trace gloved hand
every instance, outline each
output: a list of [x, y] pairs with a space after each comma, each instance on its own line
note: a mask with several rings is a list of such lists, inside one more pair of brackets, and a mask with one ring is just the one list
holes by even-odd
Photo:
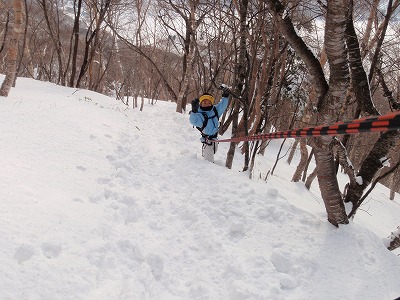
[[200, 107], [199, 103], [199, 99], [197, 98], [193, 100], [192, 99], [191, 106], [192, 104], [192, 109], [191, 111], [195, 113], [199, 112], [198, 111], [199, 105]]
[[230, 93], [230, 89], [226, 86], [225, 85], [221, 85], [220, 87], [222, 90], [222, 97], [229, 97]]

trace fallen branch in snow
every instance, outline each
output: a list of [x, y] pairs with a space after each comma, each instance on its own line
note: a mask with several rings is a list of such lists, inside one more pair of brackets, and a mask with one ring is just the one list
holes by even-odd
[[371, 186], [368, 190], [363, 196], [357, 203], [358, 204], [354, 205], [351, 211], [348, 216], [349, 219], [354, 216], [357, 210], [361, 205], [366, 198], [371, 192], [375, 187], [378, 182], [396, 170], [400, 165], [400, 160], [395, 166], [383, 174], [379, 176], [372, 182]]
[[391, 251], [392, 251], [397, 248], [400, 247], [400, 226], [398, 226], [396, 231], [392, 232], [389, 238], [390, 242], [388, 247], [386, 248]]

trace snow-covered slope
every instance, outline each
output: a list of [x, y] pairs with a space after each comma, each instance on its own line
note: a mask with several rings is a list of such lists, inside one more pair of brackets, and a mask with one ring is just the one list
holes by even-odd
[[[208, 163], [201, 158], [198, 131], [189, 125], [188, 116], [175, 113], [175, 104], [159, 101], [153, 106], [146, 104], [143, 112], [127, 109], [115, 100], [93, 92], [62, 87], [28, 79], [19, 78], [9, 97], [0, 99], [0, 190], [0, 299], [274, 299], [393, 299], [400, 296], [400, 258], [385, 248], [384, 238], [399, 225], [400, 208], [398, 194], [395, 201], [388, 201], [388, 191], [381, 185], [372, 193], [367, 204], [351, 224], [336, 229], [326, 221], [325, 210], [316, 185], [310, 192], [301, 185], [289, 182], [295, 168], [281, 160], [274, 174], [268, 181], [249, 180], [247, 174], [240, 172], [242, 159], [238, 150], [233, 170], [223, 167], [227, 144], [220, 144], [216, 165]], [[257, 159], [256, 173], [266, 174], [273, 164], [280, 141], [272, 141], [264, 156]]]

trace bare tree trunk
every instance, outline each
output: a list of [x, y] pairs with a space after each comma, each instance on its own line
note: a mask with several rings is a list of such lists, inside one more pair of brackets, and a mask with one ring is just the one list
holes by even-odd
[[177, 99], [177, 103], [176, 112], [181, 113], [184, 111], [183, 102], [184, 104], [184, 97], [186, 97], [188, 85], [189, 85], [189, 80], [191, 76], [190, 74], [191, 72], [191, 68], [193, 64], [194, 56], [194, 47], [193, 43], [191, 43], [190, 48], [190, 50], [187, 56], [188, 62], [188, 70], [182, 74], [183, 76], [182, 84], [181, 85]]
[[[0, 48], [0, 55], [3, 52], [6, 47], [6, 45], [8, 41], [9, 28], [10, 18], [10, 12], [7, 8], [7, 15], [6, 20], [4, 26], [4, 30], [3, 39]], [[4, 7], [1, 8], [4, 9]]]
[[271, 175], [273, 175], [278, 162], [282, 157], [280, 155], [282, 151], [284, 145], [286, 141], [286, 137], [282, 142], [278, 152], [276, 158], [275, 162], [271, 170]]
[[51, 40], [53, 44], [56, 49], [58, 65], [58, 78], [57, 83], [61, 83], [61, 84], [65, 85], [63, 74], [64, 73], [63, 69], [62, 52], [62, 47], [60, 37], [60, 31], [58, 27], [54, 28], [55, 26], [59, 26], [58, 22], [54, 20], [53, 25], [50, 19], [51, 15], [49, 15], [48, 0], [40, 0], [38, 4], [42, 7], [47, 26]]
[[[364, 59], [367, 54], [368, 54], [368, 50], [369, 51], [375, 47], [377, 47], [378, 40], [381, 39], [384, 35], [382, 33], [386, 25], [386, 16], [384, 20], [375, 31], [374, 37], [369, 41], [368, 45], [364, 50], [362, 54]], [[392, 7], [390, 14], [392, 14], [400, 5], [400, 1], [398, 0], [396, 0]]]
[[[268, 84], [269, 75], [270, 75], [273, 62], [278, 55], [279, 51], [279, 34], [278, 30], [274, 27], [274, 33], [273, 44], [271, 54], [269, 50], [269, 47], [265, 47], [264, 52], [263, 58], [261, 66], [260, 77], [258, 84], [258, 91], [255, 96], [254, 111], [254, 116], [253, 127], [249, 129], [249, 135], [252, 135], [256, 133], [258, 129], [258, 125], [261, 121], [264, 115], [261, 109], [261, 103], [263, 95]], [[270, 42], [268, 37], [264, 26], [260, 26], [261, 34], [263, 42], [266, 46]], [[255, 70], [258, 68], [254, 68]]]
[[297, 167], [292, 179], [293, 182], [298, 182], [300, 181], [303, 170], [304, 170], [307, 163], [308, 156], [308, 152], [307, 148], [306, 143], [307, 140], [304, 138], [302, 139], [300, 139], [300, 143], [301, 159], [299, 164]]
[[400, 178], [400, 169], [397, 169], [392, 176], [390, 186], [390, 200], [394, 200], [395, 196], [395, 193], [399, 190], [400, 186], [399, 184]]
[[[283, 6], [278, 0], [272, 0], [267, 2], [270, 9], [277, 15], [280, 22], [282, 32], [293, 47], [306, 64], [311, 74], [318, 96], [318, 108], [320, 109], [322, 117], [322, 123], [331, 124], [335, 119], [335, 109], [337, 105], [343, 102], [348, 84], [348, 73], [347, 58], [344, 32], [349, 13], [352, 13], [352, 7], [348, 1], [333, 0], [328, 2], [325, 32], [325, 47], [330, 67], [331, 78], [329, 88], [329, 92], [327, 94], [328, 87], [320, 64], [305, 44], [303, 40], [296, 34], [294, 27]], [[347, 224], [348, 220], [337, 181], [334, 164], [334, 160], [331, 143], [332, 138], [328, 137], [315, 140], [314, 147], [318, 178], [321, 194], [325, 204], [329, 222], [336, 226], [339, 224]]]
[[328, 221], [332, 224], [336, 226], [340, 224], [346, 224], [349, 222], [345, 211], [345, 207], [342, 198], [337, 180], [335, 175], [336, 171], [334, 163], [334, 158], [331, 150], [326, 150], [322, 148], [322, 150], [318, 149], [320, 151], [315, 151], [315, 156], [317, 167], [317, 175], [321, 193], [322, 197], [324, 201], [326, 210], [328, 217]]
[[77, 67], [77, 57], [79, 44], [80, 30], [80, 20], [82, 5], [82, 0], [78, 0], [77, 3], [74, 0], [74, 12], [75, 14], [73, 30], [73, 35], [71, 39], [72, 51], [71, 72], [70, 80], [69, 81], [69, 85], [70, 87], [74, 87], [75, 83], [75, 79]]
[[143, 111], [144, 105], [144, 99], [142, 96], [141, 99], [140, 111]]
[[[345, 31], [349, 16], [352, 12], [352, 7], [350, 1], [346, 0], [333, 0], [328, 2], [325, 30], [325, 47], [330, 69], [330, 77], [329, 90], [321, 106], [322, 124], [330, 124], [334, 122], [337, 114], [337, 108], [344, 101], [349, 82], [349, 75], [345, 39]], [[322, 197], [324, 201], [328, 217], [328, 221], [334, 225], [345, 224], [349, 223], [346, 213], [344, 204], [337, 180], [332, 147], [332, 137], [322, 137], [314, 140], [314, 145], [317, 175]]]
[[[304, 173], [303, 178], [305, 177], [310, 160], [308, 155], [308, 151], [306, 146], [307, 142], [307, 139], [301, 139], [300, 142], [301, 158], [299, 164], [296, 169], [295, 173], [293, 176], [292, 181], [297, 182], [299, 181], [302, 173]], [[313, 108], [313, 104], [317, 97], [316, 92], [314, 88], [312, 88], [300, 122], [300, 124], [305, 126], [309, 125]], [[327, 59], [326, 56], [325, 49], [323, 49], [321, 54], [320, 61], [321, 67], [324, 67]]]
[[295, 140], [291, 148], [288, 158], [287, 163], [290, 165], [293, 159], [295, 153], [297, 149], [297, 147], [299, 143], [300, 139], [295, 139]]
[[[231, 169], [233, 164], [234, 154], [235, 154], [236, 144], [235, 142], [231, 142], [228, 150], [227, 155], [225, 166], [229, 169]], [[236, 134], [234, 133], [237, 131], [238, 119], [239, 105], [236, 101], [234, 104], [233, 118], [232, 123], [232, 137], [235, 137]]]
[[18, 50], [18, 43], [20, 35], [22, 31], [23, 8], [23, 4], [22, 0], [13, 0], [14, 20], [13, 30], [9, 45], [7, 56], [7, 62], [6, 75], [4, 80], [0, 89], [0, 96], [8, 96], [10, 90], [15, 81], [16, 75], [17, 62]]
[[25, 65], [27, 75], [31, 78], [35, 77], [34, 76], [34, 68], [32, 63], [32, 59], [29, 47], [28, 48], [27, 35], [27, 31], [29, 26], [28, 20], [29, 22], [28, 17], [27, 0], [23, 0], [24, 11], [23, 16], [25, 20], [24, 27], [23, 44], [22, 48], [23, 50], [23, 54], [20, 59], [17, 69], [17, 74], [19, 74], [21, 68], [24, 63], [24, 56], [26, 61], [26, 67]]
[[[237, 77], [237, 88], [238, 94], [242, 96], [243, 105], [246, 106], [248, 105], [248, 90], [245, 85], [246, 76], [247, 70], [245, 61], [246, 57], [247, 23], [246, 19], [247, 17], [248, 0], [240, 1], [239, 15], [240, 13], [240, 33], [239, 56], [237, 64], [237, 69], [236, 73]], [[233, 162], [234, 155], [236, 146], [237, 143], [231, 142], [230, 147], [227, 154], [226, 164], [225, 164], [227, 168], [231, 169]], [[237, 117], [239, 110], [239, 103], [235, 101], [234, 106], [232, 128], [232, 132], [233, 136], [237, 134], [237, 130], [238, 124]], [[248, 141], [244, 143], [245, 150], [248, 156]], [[248, 165], [248, 157], [245, 160], [245, 165], [243, 169], [247, 169]], [[248, 133], [246, 128], [247, 124], [245, 124], [246, 135]], [[244, 114], [247, 114], [247, 106]]]
[[255, 141], [257, 142], [253, 143], [253, 148], [254, 146], [252, 153], [250, 161], [249, 172], [249, 178], [252, 179], [253, 177], [253, 173], [254, 169], [255, 159], [257, 152], [259, 144], [260, 141]]
[[350, 160], [347, 154], [347, 152], [345, 146], [336, 138], [333, 140], [335, 151], [337, 154], [337, 158], [339, 163], [342, 167], [344, 171], [344, 173], [348, 175], [350, 182], [355, 182], [356, 180], [355, 171], [353, 165]]
[[383, 25], [382, 31], [379, 39], [378, 40], [372, 60], [371, 65], [370, 72], [368, 76], [368, 79], [371, 84], [373, 78], [375, 69], [377, 66], [378, 59], [381, 53], [382, 44], [385, 37], [387, 28], [392, 14], [393, 13], [392, 6], [393, 1], [392, 0], [388, 0], [387, 8], [387, 12], [384, 20]]
[[[303, 114], [300, 121], [301, 127], [303, 127], [303, 125], [307, 126], [310, 122], [312, 111], [312, 107], [314, 102], [317, 97], [316, 93], [314, 89], [313, 88], [308, 98], [307, 103], [303, 111]], [[306, 148], [304, 152], [304, 147], [301, 152], [301, 157], [299, 165], [297, 167], [296, 172], [300, 172], [298, 173], [301, 174], [306, 166], [306, 163], [303, 164], [302, 162], [307, 161], [308, 156], [308, 152]], [[303, 144], [306, 145], [307, 140], [305, 139], [301, 139], [300, 142], [301, 147], [303, 147], [302, 143]], [[304, 158], [303, 155], [307, 155]], [[293, 175], [293, 178], [295, 178], [295, 175]]]
[[276, 19], [279, 23], [279, 28], [282, 33], [290, 44], [293, 47], [304, 62], [310, 72], [310, 78], [317, 92], [319, 106], [325, 96], [328, 89], [328, 85], [325, 78], [321, 65], [312, 52], [305, 43], [297, 34], [293, 24], [289, 16], [286, 11], [285, 7], [277, 0], [271, 0], [266, 2], [269, 8], [277, 17]]
[[[244, 124], [244, 131], [246, 137], [248, 134], [248, 122], [250, 101], [249, 96], [249, 82], [248, 74], [250, 68], [246, 62], [247, 50], [247, 37], [248, 35], [247, 22], [248, 0], [241, 0], [240, 3], [240, 38], [239, 55], [238, 72], [239, 80], [238, 85], [238, 89], [241, 93], [242, 97], [243, 108]], [[243, 171], [247, 171], [250, 157], [249, 152], [249, 142], [245, 141], [243, 144], [244, 152], [244, 162]]]
[[174, 4], [170, 1], [169, 3], [173, 8], [184, 20], [186, 28], [186, 35], [184, 39], [184, 55], [182, 65], [183, 68], [181, 82], [179, 88], [179, 92], [177, 96], [177, 103], [176, 112], [181, 113], [185, 110], [186, 103], [187, 91], [189, 86], [189, 82], [192, 76], [192, 70], [195, 57], [195, 53], [196, 35], [197, 27], [204, 17], [204, 14], [196, 21], [196, 14], [199, 3], [198, 1], [190, 0], [189, 3], [189, 15], [187, 16], [183, 12], [182, 7]]
[[310, 174], [306, 180], [305, 185], [305, 187], [309, 190], [314, 179], [316, 178], [317, 174], [317, 169], [315, 168], [311, 174]]
[[372, 29], [373, 21], [375, 20], [378, 9], [378, 5], [380, 1], [381, 0], [373, 0], [373, 1], [371, 5], [370, 13], [368, 19], [367, 24], [362, 41], [361, 45], [362, 53], [362, 57], [364, 58], [369, 50], [368, 47], [368, 41], [369, 41]]
[[[322, 118], [321, 122], [325, 124], [330, 124], [334, 122], [336, 117], [336, 108], [343, 102], [348, 86], [348, 72], [347, 57], [345, 41], [345, 32], [347, 20], [352, 12], [352, 7], [350, 1], [342, 0], [334, 0], [328, 1], [325, 31], [325, 48], [330, 68], [330, 77], [329, 90], [320, 64], [305, 44], [303, 40], [296, 34], [294, 27], [283, 6], [278, 0], [267, 1], [270, 9], [279, 16], [280, 23], [282, 32], [295, 50], [306, 64], [311, 74], [318, 96], [318, 105]], [[337, 181], [332, 150], [332, 137], [322, 137], [324, 138], [314, 139], [314, 148], [317, 167], [316, 167], [321, 194], [325, 204], [329, 222], [336, 226], [340, 224], [347, 224], [348, 220]]]
[[[108, 57], [104, 60], [106, 61], [105, 66], [103, 64], [101, 58], [100, 60], [97, 77], [96, 81], [91, 87], [90, 85], [90, 89], [94, 91], [101, 92], [104, 90], [104, 86], [103, 88], [102, 83], [104, 77], [107, 73], [111, 64], [112, 58], [112, 57], [114, 54], [111, 50], [110, 53]], [[103, 53], [102, 51], [100, 54], [100, 57], [102, 57]], [[123, 86], [121, 86], [121, 90], [123, 90]], [[115, 44], [115, 41], [113, 41], [113, 44]], [[121, 78], [122, 78], [122, 76], [118, 77]]]
[[85, 47], [83, 60], [78, 77], [76, 84], [76, 87], [80, 87], [82, 81], [86, 73], [94, 58], [95, 53], [98, 48], [99, 42], [99, 38], [101, 26], [104, 21], [111, 4], [111, 0], [106, 0], [100, 4], [101, 6], [100, 8], [96, 7], [92, 10], [96, 11], [95, 19], [91, 21], [95, 23], [94, 29], [89, 36], [89, 29], [86, 36], [86, 43]]
[[[314, 155], [314, 150], [312, 149], [307, 159], [307, 162], [305, 167], [303, 171], [302, 180], [304, 182], [306, 182], [307, 172], [312, 159]], [[312, 180], [315, 178], [311, 179]], [[311, 182], [310, 183], [311, 185]]]

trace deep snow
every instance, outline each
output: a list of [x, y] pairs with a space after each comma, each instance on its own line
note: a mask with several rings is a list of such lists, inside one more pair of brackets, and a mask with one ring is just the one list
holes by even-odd
[[[301, 183], [290, 182], [297, 162], [289, 166], [284, 158], [280, 160], [274, 175], [266, 181], [248, 179], [248, 174], [241, 172], [242, 158], [238, 150], [232, 170], [223, 167], [228, 144], [221, 143], [215, 164], [206, 163], [201, 157], [198, 131], [190, 126], [187, 114], [175, 114], [175, 104], [159, 101], [155, 105], [145, 104], [144, 111], [128, 109], [116, 100], [93, 92], [68, 88], [19, 77], [8, 98], [0, 98], [0, 189], [0, 299], [289, 299], [392, 299], [400, 297], [400, 257], [385, 248], [386, 237], [399, 226], [400, 196], [390, 202], [388, 189], [379, 184], [351, 223], [338, 229], [328, 223], [316, 180], [308, 192]], [[273, 165], [281, 141], [272, 141], [263, 157], [258, 157], [255, 174], [264, 177]]]

